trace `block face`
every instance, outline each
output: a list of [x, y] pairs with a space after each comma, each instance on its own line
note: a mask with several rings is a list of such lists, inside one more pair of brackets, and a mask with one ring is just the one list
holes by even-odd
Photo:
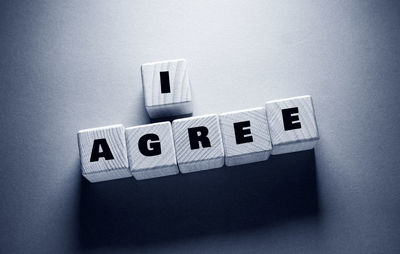
[[169, 122], [158, 123], [132, 127], [126, 129], [126, 134], [128, 157], [131, 172], [135, 179], [139, 180], [165, 176], [179, 173], [177, 164], [173, 137], [171, 123]]
[[178, 60], [173, 60], [143, 64], [141, 68], [143, 89], [144, 90], [145, 106], [148, 113], [151, 118], [156, 118], [188, 114], [192, 113], [192, 99], [190, 82], [188, 74], [186, 60], [182, 59], [176, 59]]
[[[215, 113], [212, 115], [208, 115], [174, 120], [172, 124], [178, 165], [181, 173], [186, 173], [215, 168], [222, 167], [224, 162], [224, 152], [221, 134], [218, 117]], [[206, 135], [207, 139], [203, 139]], [[199, 138], [202, 141], [198, 141]]]
[[319, 139], [319, 135], [312, 100], [311, 96], [303, 96], [299, 97], [296, 97], [285, 99], [266, 102], [266, 109], [267, 115], [273, 147], [272, 154], [279, 154], [299, 151], [312, 149]]
[[123, 125], [113, 125], [104, 127], [82, 130], [78, 132], [78, 141], [80, 154], [82, 174], [90, 181], [93, 182], [104, 181], [126, 177], [130, 177], [131, 175], [128, 164], [125, 136], [125, 129]]
[[257, 108], [231, 112], [220, 114], [219, 118], [221, 126], [225, 155], [225, 163], [227, 166], [231, 166], [250, 163], [265, 160], [267, 160], [271, 152], [272, 147], [266, 115], [265, 109], [261, 107]]
[[99, 173], [94, 173], [84, 174], [83, 176], [88, 180], [93, 183], [95, 182], [99, 182], [104, 181], [113, 180], [121, 178], [131, 177], [132, 176], [129, 171], [125, 168], [120, 168], [122, 169], [116, 169], [98, 172]]

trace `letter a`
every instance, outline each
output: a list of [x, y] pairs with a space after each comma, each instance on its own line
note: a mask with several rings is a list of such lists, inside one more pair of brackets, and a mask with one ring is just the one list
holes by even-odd
[[[99, 160], [100, 157], [104, 157], [106, 161], [107, 160], [111, 160], [114, 159], [114, 158], [109, 147], [107, 142], [106, 139], [95, 139], [93, 143], [92, 154], [91, 152], [90, 162], [94, 162]], [[101, 147], [101, 152], [100, 150]]]

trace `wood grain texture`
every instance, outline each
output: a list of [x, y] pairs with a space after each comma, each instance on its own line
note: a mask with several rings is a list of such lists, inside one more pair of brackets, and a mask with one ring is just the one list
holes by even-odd
[[[187, 118], [174, 120], [172, 125], [178, 164], [180, 172], [186, 173], [215, 168], [222, 167], [224, 163], [224, 152], [221, 134], [218, 117], [216, 114]], [[205, 147], [207, 148], [200, 147], [199, 149], [191, 150], [188, 133], [188, 128], [197, 127], [199, 126], [204, 126], [208, 128], [208, 137], [210, 141], [211, 147]]]
[[[108, 126], [97, 128], [81, 130], [78, 133], [78, 141], [81, 163], [82, 175], [92, 182], [96, 182], [110, 180], [127, 177], [132, 177], [129, 168], [127, 154], [125, 136], [125, 129], [123, 125], [111, 125], [113, 126]], [[114, 158], [114, 159], [106, 161], [104, 157], [100, 157], [98, 161], [90, 162], [90, 158], [92, 153], [93, 143], [95, 139], [102, 139], [106, 139], [108, 145]]]
[[[272, 155], [312, 149], [319, 139], [319, 136], [316, 119], [311, 96], [302, 96], [285, 99], [266, 102], [267, 117], [273, 146]], [[301, 128], [285, 131], [283, 122], [282, 109], [291, 108], [294, 107], [298, 107], [299, 122], [301, 123]]]
[[[258, 108], [248, 109], [220, 114], [219, 117], [225, 154], [225, 164], [228, 166], [232, 166], [266, 160], [268, 159], [272, 149], [272, 147], [268, 124], [267, 122], [265, 108], [260, 107]], [[239, 144], [237, 144], [234, 128], [234, 123], [243, 122], [245, 121], [250, 121], [250, 127], [245, 127], [251, 131], [251, 134], [247, 135], [252, 137], [253, 141]]]
[[[143, 64], [141, 67], [142, 79], [146, 110], [151, 118], [156, 118], [188, 114], [192, 113], [193, 108], [192, 103], [192, 98], [190, 82], [188, 74], [186, 60], [182, 59], [176, 59], [178, 60], [173, 60]], [[168, 71], [170, 84], [170, 93], [161, 93], [160, 72], [164, 71]]]
[[[170, 122], [163, 122], [159, 123], [145, 125], [132, 127], [126, 129], [126, 134], [128, 157], [131, 172], [135, 179], [140, 180], [171, 175], [178, 174], [179, 172], [177, 164], [174, 143], [171, 124]], [[141, 153], [138, 147], [139, 139], [144, 135], [151, 133], [156, 134], [159, 138], [161, 149], [161, 154], [152, 156], [146, 156]]]

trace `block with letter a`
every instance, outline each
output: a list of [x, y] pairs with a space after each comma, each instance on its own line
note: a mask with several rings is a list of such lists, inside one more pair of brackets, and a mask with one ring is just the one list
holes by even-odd
[[129, 170], [125, 137], [125, 129], [123, 125], [114, 125], [110, 126], [82, 130], [78, 132], [78, 140], [81, 164], [82, 175], [91, 182], [96, 182], [110, 180], [127, 177], [131, 177], [131, 174]]
[[273, 148], [272, 153], [273, 155], [300, 151], [312, 149], [319, 140], [319, 136], [315, 114], [311, 96], [302, 96], [285, 99], [270, 101], [266, 102], [266, 109], [269, 126]]

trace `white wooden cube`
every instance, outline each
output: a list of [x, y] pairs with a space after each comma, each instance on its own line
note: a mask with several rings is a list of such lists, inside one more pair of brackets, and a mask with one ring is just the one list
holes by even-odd
[[319, 136], [316, 119], [311, 96], [301, 96], [292, 98], [270, 101], [266, 102], [266, 110], [273, 147], [272, 154], [274, 155], [312, 149], [319, 140]]
[[271, 140], [266, 116], [265, 107], [256, 108], [236, 111], [220, 114], [219, 117], [221, 128], [225, 153], [225, 165], [230, 166], [239, 165], [266, 160], [269, 158], [272, 148]]
[[218, 117], [216, 114], [187, 118], [174, 120], [172, 125], [173, 127], [174, 138], [178, 164], [180, 172], [186, 173], [222, 167], [224, 163], [224, 151], [221, 134]]
[[127, 155], [125, 135], [125, 129], [123, 125], [113, 125], [99, 128], [80, 130], [78, 133], [78, 142], [80, 155], [82, 175], [91, 182], [96, 182], [110, 180], [127, 177], [132, 177], [129, 168]]
[[162, 122], [158, 123], [131, 127], [126, 129], [126, 135], [128, 156], [130, 168], [131, 171], [136, 180], [140, 180], [171, 175], [177, 174], [179, 173], [176, 158], [171, 123], [169, 122]]
[[150, 63], [143, 64], [141, 67], [143, 88], [145, 101], [145, 106], [150, 118], [156, 118], [189, 114], [193, 112], [191, 89], [190, 82], [187, 70], [187, 64], [185, 59], [178, 59], [177, 60], [173, 60]]

